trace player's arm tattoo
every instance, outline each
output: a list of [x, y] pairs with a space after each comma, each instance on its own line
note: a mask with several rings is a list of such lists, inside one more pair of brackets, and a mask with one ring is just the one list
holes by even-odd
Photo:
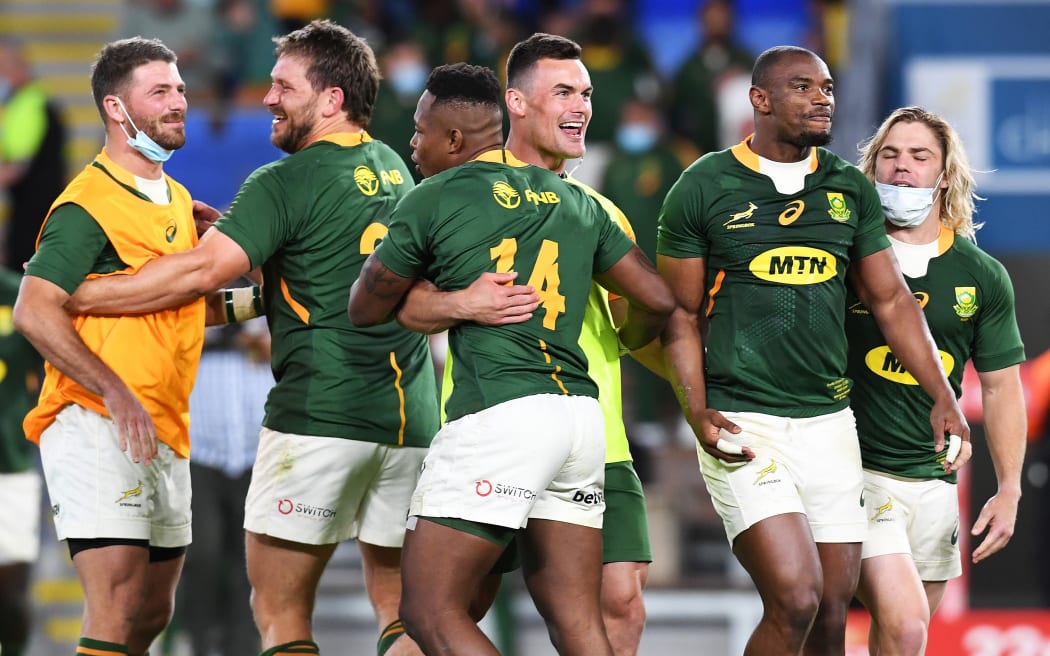
[[653, 273], [658, 273], [658, 272], [655, 266], [643, 251], [639, 248], [633, 248], [635, 260], [647, 271]]
[[400, 299], [405, 293], [405, 279], [390, 271], [377, 257], [369, 257], [366, 261], [361, 275], [368, 293], [385, 300], [394, 299]]

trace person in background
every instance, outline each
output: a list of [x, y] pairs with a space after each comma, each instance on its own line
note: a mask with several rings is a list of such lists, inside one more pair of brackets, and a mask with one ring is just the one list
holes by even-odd
[[2, 265], [21, 274], [23, 266], [33, 254], [39, 229], [52, 203], [62, 191], [67, 181], [67, 169], [65, 157], [66, 128], [58, 106], [48, 96], [41, 83], [34, 79], [22, 45], [7, 37], [0, 37], [0, 186], [8, 192], [9, 208]]
[[[697, 156], [696, 150], [681, 143], [672, 144], [660, 108], [654, 103], [635, 98], [623, 106], [614, 149], [603, 173], [600, 188], [605, 196], [619, 207], [632, 220], [638, 245], [652, 260], [656, 259], [657, 220], [663, 200], [685, 166]], [[665, 379], [651, 371], [633, 358], [625, 358], [624, 362], [625, 414], [635, 446], [657, 447], [676, 426], [669, 421], [679, 416], [673, 393]], [[633, 449], [638, 470], [644, 470], [646, 448]]]
[[188, 549], [179, 597], [177, 626], [188, 636], [194, 656], [237, 656], [249, 651], [258, 652], [260, 638], [253, 620], [249, 600], [251, 587], [247, 577], [244, 544], [244, 508], [263, 418], [266, 396], [275, 381], [270, 370], [270, 337], [263, 317], [241, 323], [207, 328], [196, 384], [190, 398], [191, 480], [194, 493], [192, 505], [194, 542]]
[[734, 32], [734, 10], [732, 0], [708, 0], [699, 5], [697, 16], [700, 26], [701, 41], [696, 50], [689, 55], [680, 66], [673, 79], [671, 110], [672, 126], [676, 133], [692, 141], [703, 154], [721, 149], [719, 136], [721, 120], [718, 109], [718, 91], [722, 78], [728, 74], [750, 72], [754, 63], [754, 55], [736, 40]]
[[12, 321], [12, 311], [22, 274], [0, 268], [0, 525], [3, 529], [0, 533], [0, 652], [5, 656], [26, 656], [31, 625], [30, 578], [32, 565], [39, 555], [42, 482], [35, 465], [31, 443], [26, 440], [22, 425], [23, 418], [35, 403], [39, 387], [39, 371], [43, 361], [29, 342], [15, 330]]
[[[843, 329], [847, 275], [901, 361], [935, 401], [930, 412], [928, 452], [942, 452], [948, 433], [968, 440], [969, 430], [944, 373], [933, 340], [889, 249], [877, 192], [857, 168], [820, 146], [830, 143], [835, 87], [825, 63], [812, 51], [788, 45], [766, 50], [756, 61], [749, 96], [755, 119], [755, 134], [731, 149], [705, 155], [684, 171], [664, 202], [658, 233], [658, 267], [670, 282], [679, 304], [662, 339], [671, 382], [697, 439], [697, 452], [706, 485], [724, 524], [734, 554], [749, 573], [763, 601], [764, 613], [748, 642], [746, 655], [844, 654], [846, 616], [860, 573], [861, 545], [867, 531], [860, 450], [849, 400], [851, 381], [846, 377], [847, 343]], [[945, 469], [957, 470], [967, 459], [962, 455]]]
[[376, 99], [376, 109], [369, 127], [371, 134], [391, 147], [406, 163], [410, 161], [412, 150], [409, 143], [414, 133], [413, 116], [418, 99], [430, 69], [423, 50], [419, 44], [409, 39], [391, 43], [379, 58], [383, 80]]
[[[964, 366], [971, 360], [979, 375], [985, 429], [999, 489], [983, 506], [970, 533], [987, 535], [970, 557], [975, 565], [1005, 547], [1013, 534], [1021, 491], [1021, 475], [1026, 444], [1027, 420], [1019, 367], [1025, 356], [1016, 320], [1012, 284], [1004, 266], [975, 245], [975, 182], [961, 139], [949, 123], [936, 114], [915, 106], [894, 110], [862, 146], [859, 167], [874, 182], [880, 196], [891, 246], [909, 287], [924, 314], [955, 394], [960, 396]], [[846, 329], [850, 355], [847, 375], [856, 382], [852, 395], [864, 469], [868, 533], [863, 545], [858, 596], [871, 613], [870, 653], [917, 655], [924, 653], [929, 622], [944, 595], [948, 580], [962, 575], [959, 543], [959, 505], [955, 472], [944, 469], [945, 454], [930, 451], [928, 416], [933, 402], [894, 356], [866, 305], [852, 292], [847, 299]], [[971, 445], [962, 443], [967, 458]]]

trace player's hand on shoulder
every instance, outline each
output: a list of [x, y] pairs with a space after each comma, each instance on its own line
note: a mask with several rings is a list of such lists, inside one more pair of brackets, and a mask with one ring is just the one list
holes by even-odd
[[222, 215], [218, 210], [203, 202], [198, 200], [194, 200], [192, 208], [193, 215], [196, 226], [198, 237], [202, 236], [217, 220]]

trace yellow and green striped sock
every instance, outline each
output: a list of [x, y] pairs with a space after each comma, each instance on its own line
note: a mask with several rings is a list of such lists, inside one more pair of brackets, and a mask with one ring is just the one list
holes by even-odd
[[399, 618], [393, 621], [382, 631], [377, 644], [377, 656], [384, 656], [398, 639], [406, 633], [403, 624]]
[[262, 652], [259, 656], [293, 656], [301, 654], [311, 654], [320, 655], [319, 646], [314, 642], [306, 640], [300, 640], [278, 645]]
[[113, 643], [83, 637], [79, 640], [75, 654], [79, 656], [128, 656], [127, 645]]

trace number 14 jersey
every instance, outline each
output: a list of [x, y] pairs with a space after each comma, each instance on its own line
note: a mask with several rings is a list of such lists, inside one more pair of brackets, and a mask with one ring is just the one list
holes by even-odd
[[578, 343], [593, 273], [607, 270], [633, 248], [633, 242], [583, 190], [565, 183], [553, 172], [517, 161], [509, 152], [497, 150], [485, 153], [477, 159], [431, 177], [410, 192], [396, 207], [387, 236], [374, 252], [385, 266], [400, 276], [426, 278], [447, 292], [466, 288], [484, 272], [519, 271], [516, 283], [533, 285], [541, 297], [540, 306], [526, 323], [490, 328], [466, 321], [450, 330], [449, 338], [453, 359], [453, 392], [446, 406], [448, 421], [509, 400], [537, 394], [575, 394], [597, 397], [597, 388], [587, 374], [587, 363]]

